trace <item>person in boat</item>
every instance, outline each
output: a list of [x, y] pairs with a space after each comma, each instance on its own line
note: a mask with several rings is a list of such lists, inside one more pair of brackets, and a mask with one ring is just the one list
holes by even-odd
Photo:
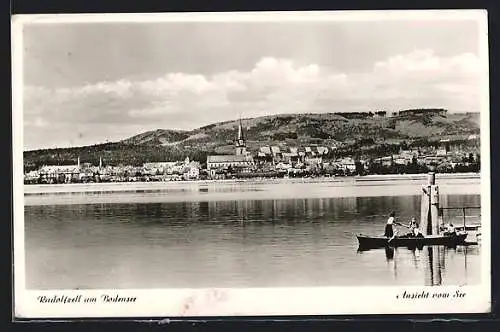
[[412, 230], [413, 235], [411, 236], [419, 238], [421, 237], [424, 237], [422, 233], [420, 231], [418, 223], [417, 224], [415, 220], [414, 226]]
[[443, 234], [448, 236], [455, 235], [456, 235], [456, 230], [453, 224], [451, 223], [449, 223], [446, 227], [444, 232]]
[[386, 223], [384, 235], [386, 237], [393, 237], [394, 235], [393, 225], [396, 221], [395, 216], [395, 212], [391, 212], [388, 219]]
[[413, 237], [415, 234], [415, 229], [418, 229], [418, 225], [415, 218], [413, 217], [410, 222], [408, 226], [409, 231], [407, 235], [409, 237]]

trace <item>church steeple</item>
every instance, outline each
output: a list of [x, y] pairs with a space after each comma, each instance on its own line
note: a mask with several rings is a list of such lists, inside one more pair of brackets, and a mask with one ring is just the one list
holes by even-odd
[[238, 131], [238, 142], [243, 141], [244, 141], [243, 131], [242, 126], [242, 121], [240, 116]]
[[236, 155], [246, 155], [246, 145], [243, 130], [242, 122], [241, 117], [240, 117], [238, 129], [238, 134], [236, 144]]

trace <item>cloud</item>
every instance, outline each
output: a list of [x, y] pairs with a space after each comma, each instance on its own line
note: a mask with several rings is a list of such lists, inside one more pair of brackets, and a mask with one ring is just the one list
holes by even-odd
[[374, 64], [372, 70], [361, 73], [348, 73], [336, 72], [316, 64], [298, 64], [290, 59], [265, 57], [258, 61], [250, 71], [233, 70], [209, 76], [181, 73], [167, 73], [155, 79], [140, 81], [121, 80], [113, 82], [100, 82], [71, 88], [49, 89], [33, 86], [25, 86], [24, 97], [25, 128], [37, 131], [43, 136], [43, 130], [59, 130], [65, 133], [72, 133], [71, 127], [85, 128], [90, 140], [93, 134], [103, 136], [102, 132], [97, 133], [93, 131], [120, 126], [119, 132], [126, 136], [136, 134], [131, 130], [161, 128], [177, 128], [190, 129], [213, 122], [236, 118], [240, 115], [246, 117], [278, 113], [355, 111], [379, 109], [394, 110], [413, 107], [443, 107], [453, 111], [478, 111], [481, 67], [481, 62], [477, 56], [467, 53], [445, 58], [437, 55], [431, 50], [416, 50], [407, 54], [396, 55]]

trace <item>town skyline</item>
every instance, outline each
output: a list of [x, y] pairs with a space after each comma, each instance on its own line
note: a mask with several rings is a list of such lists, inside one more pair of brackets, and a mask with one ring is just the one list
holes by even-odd
[[478, 112], [482, 109], [481, 98], [483, 70], [486, 62], [481, 58], [479, 23], [472, 19], [422, 20], [404, 18], [386, 21], [337, 21], [332, 14], [332, 21], [268, 22], [229, 22], [79, 23], [27, 24], [24, 29], [24, 86], [23, 90], [24, 150], [60, 147], [81, 146], [118, 141], [139, 133], [160, 128], [187, 130], [222, 121], [276, 114], [354, 112], [385, 110], [392, 111], [414, 108], [445, 108], [452, 112]]

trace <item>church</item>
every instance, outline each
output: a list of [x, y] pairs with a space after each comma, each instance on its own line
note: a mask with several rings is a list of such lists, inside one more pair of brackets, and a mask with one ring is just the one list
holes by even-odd
[[207, 156], [207, 169], [211, 177], [215, 177], [216, 173], [221, 170], [228, 169], [229, 167], [234, 168], [247, 168], [253, 165], [254, 163], [252, 156], [247, 152], [246, 147], [246, 143], [243, 131], [241, 118], [238, 127], [238, 132], [237, 139], [235, 143], [235, 155], [211, 155]]

